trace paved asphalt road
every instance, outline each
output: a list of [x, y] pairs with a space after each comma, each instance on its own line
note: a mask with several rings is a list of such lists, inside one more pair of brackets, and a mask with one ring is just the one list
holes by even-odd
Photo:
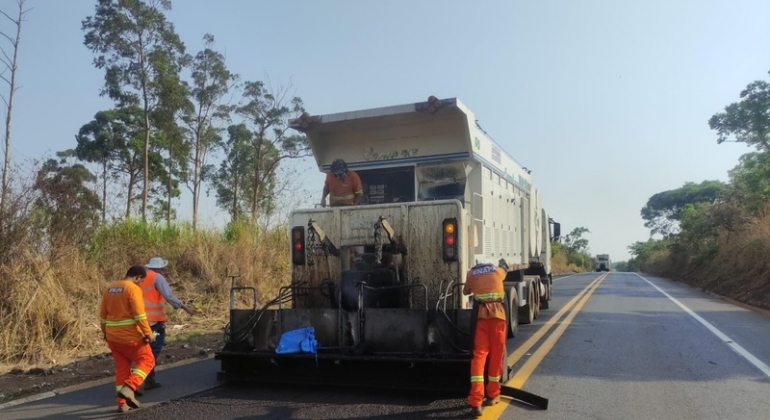
[[[717, 300], [693, 289], [658, 278], [627, 273], [612, 273], [605, 277], [595, 272], [555, 279], [553, 304], [531, 325], [521, 326], [519, 335], [508, 343], [515, 374], [509, 384], [551, 399], [548, 411], [540, 411], [508, 400], [486, 410], [483, 419], [761, 419], [770, 419], [770, 318]], [[171, 388], [151, 391], [143, 398], [146, 407], [124, 417], [132, 420], [161, 418], [206, 419], [444, 419], [468, 419], [464, 398], [416, 393], [309, 387], [219, 387], [165, 404], [150, 403], [212, 387], [216, 362], [209, 361], [172, 369], [164, 373]], [[109, 386], [67, 394], [0, 411], [0, 419], [45, 418], [110, 418], [111, 401]]]

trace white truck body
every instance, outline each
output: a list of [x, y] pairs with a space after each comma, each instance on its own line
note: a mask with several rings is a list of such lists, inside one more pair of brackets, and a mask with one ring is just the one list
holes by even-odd
[[610, 258], [608, 254], [598, 254], [595, 259], [596, 263], [596, 272], [605, 271], [611, 271], [611, 263]]
[[[417, 103], [318, 116], [292, 122], [294, 127], [306, 134], [319, 170], [328, 171], [333, 160], [340, 157], [361, 177], [364, 188], [364, 198], [359, 206], [293, 210], [291, 217], [292, 226], [306, 226], [313, 219], [333, 244], [343, 250], [342, 258], [326, 257], [317, 249], [313, 258], [317, 265], [293, 264], [293, 280], [315, 285], [326, 279], [337, 279], [342, 271], [353, 267], [355, 259], [344, 253], [351, 247], [371, 246], [374, 242], [374, 226], [381, 216], [387, 220], [408, 250], [401, 263], [405, 283], [422, 282], [428, 286], [430, 306], [435, 304], [441, 288], [462, 283], [468, 269], [479, 262], [494, 263], [505, 260], [512, 272], [523, 274], [535, 263], [541, 265], [539, 278], [550, 277], [550, 226], [538, 189], [533, 186], [530, 174], [477, 125], [474, 114], [457, 99], [441, 100], [435, 113], [430, 112], [429, 103]], [[454, 217], [458, 223], [458, 257], [456, 261], [443, 261], [442, 256], [442, 220]], [[517, 284], [518, 306], [528, 305], [529, 288], [534, 288], [542, 301], [550, 299], [550, 288], [539, 285], [539, 279], [528, 278], [525, 282], [520, 274]], [[468, 297], [456, 292], [448, 305], [457, 308], [469, 307]]]
[[[438, 100], [432, 96], [427, 102], [320, 116], [304, 115], [290, 124], [306, 134], [320, 170], [327, 171], [335, 158], [342, 158], [361, 178], [365, 196], [359, 205], [327, 208], [295, 209], [290, 216], [291, 284], [281, 287], [277, 297], [258, 308], [256, 288], [232, 286], [230, 320], [226, 329], [226, 345], [215, 357], [223, 363], [218, 379], [326, 385], [337, 383], [434, 390], [444, 388], [468, 392], [473, 336], [475, 305], [461, 292], [467, 271], [478, 262], [499, 264], [504, 259], [509, 268], [504, 285], [509, 337], [514, 337], [520, 323], [529, 323], [547, 306], [551, 293], [550, 252], [551, 224], [528, 172], [477, 126], [475, 116], [457, 99]], [[298, 354], [279, 354], [279, 344], [288, 333], [293, 338], [298, 331], [317, 340], [318, 348]], [[254, 308], [235, 309], [233, 295], [242, 290], [253, 292]], [[509, 378], [510, 369], [503, 369], [503, 383]], [[559, 224], [554, 222], [554, 236], [558, 236]]]

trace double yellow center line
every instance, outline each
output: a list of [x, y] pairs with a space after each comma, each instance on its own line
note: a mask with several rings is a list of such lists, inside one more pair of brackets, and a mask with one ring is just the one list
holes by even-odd
[[[511, 354], [507, 359], [507, 365], [511, 366], [518, 362], [554, 325], [559, 324], [554, 331], [505, 385], [517, 388], [521, 388], [545, 357], [549, 353], [566, 329], [594, 292], [610, 273], [603, 273], [573, 298], [560, 310], [552, 317], [534, 334]], [[485, 409], [481, 419], [498, 419], [509, 404], [509, 400], [503, 399], [499, 404]], [[560, 323], [561, 318], [569, 312], [564, 321]]]

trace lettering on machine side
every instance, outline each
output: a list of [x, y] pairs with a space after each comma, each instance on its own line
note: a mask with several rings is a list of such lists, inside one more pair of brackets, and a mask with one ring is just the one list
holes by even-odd
[[420, 149], [415, 148], [409, 149], [395, 150], [388, 152], [377, 152], [372, 149], [374, 148], [365, 148], [362, 152], [361, 156], [363, 160], [368, 161], [378, 161], [399, 159], [408, 158], [416, 156]]

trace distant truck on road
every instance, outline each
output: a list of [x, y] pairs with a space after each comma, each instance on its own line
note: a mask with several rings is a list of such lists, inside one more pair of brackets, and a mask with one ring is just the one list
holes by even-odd
[[610, 271], [611, 263], [610, 258], [608, 254], [598, 254], [596, 257], [596, 272], [606, 271]]

